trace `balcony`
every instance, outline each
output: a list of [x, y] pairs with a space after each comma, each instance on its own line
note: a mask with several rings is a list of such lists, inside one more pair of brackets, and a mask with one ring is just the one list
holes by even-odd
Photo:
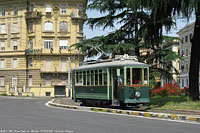
[[42, 12], [36, 11], [27, 11], [25, 14], [25, 16], [27, 20], [32, 19], [40, 19], [42, 16]]
[[72, 12], [71, 14], [71, 18], [75, 20], [86, 20], [87, 18], [87, 14], [82, 12]]

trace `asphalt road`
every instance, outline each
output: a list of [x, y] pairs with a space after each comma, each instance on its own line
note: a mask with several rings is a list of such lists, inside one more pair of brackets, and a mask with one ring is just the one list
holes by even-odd
[[155, 120], [136, 117], [119, 115], [89, 112], [82, 112], [71, 110], [52, 108], [45, 106], [45, 103], [51, 99], [19, 99], [1, 98], [0, 96], [0, 133], [5, 132], [15, 132], [22, 133], [31, 132], [36, 133], [40, 132], [47, 133], [200, 133], [200, 124], [194, 124], [174, 122], [169, 121]]

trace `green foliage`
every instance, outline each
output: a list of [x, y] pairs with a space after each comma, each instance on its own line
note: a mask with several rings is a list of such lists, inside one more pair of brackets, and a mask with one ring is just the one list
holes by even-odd
[[0, 96], [9, 96], [5, 93], [1, 93], [3, 94], [0, 94]]

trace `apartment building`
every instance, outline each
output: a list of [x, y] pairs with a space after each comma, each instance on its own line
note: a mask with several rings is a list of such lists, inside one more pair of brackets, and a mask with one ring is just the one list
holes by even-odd
[[83, 25], [85, 18], [86, 20], [85, 8], [87, 4], [87, 0], [42, 0], [38, 1], [32, 0], [0, 0], [0, 93], [4, 93], [18, 95], [47, 96], [70, 96], [71, 92], [70, 79], [71, 75], [70, 74], [72, 69], [79, 66], [79, 62], [83, 61], [84, 55], [74, 48], [70, 48], [71, 45], [80, 41], [83, 39]]
[[[168, 66], [161, 65], [163, 66], [161, 67], [165, 67], [165, 69], [169, 69], [169, 71], [172, 75], [172, 78], [161, 78], [161, 85], [162, 87], [166, 84], [172, 83], [173, 84], [179, 83], [179, 72], [180, 74], [179, 65], [179, 59], [178, 59], [171, 61], [169, 65], [168, 63], [169, 67], [171, 64], [172, 68], [168, 68]], [[175, 39], [173, 42], [165, 44], [164, 46], [163, 44], [163, 49], [172, 51], [176, 53], [178, 56], [179, 52], [179, 41]]]
[[180, 63], [180, 87], [188, 87], [189, 85], [189, 69], [190, 63], [191, 47], [191, 43], [190, 41], [193, 35], [194, 29], [194, 24], [196, 23], [192, 22], [194, 23], [189, 24], [184, 27], [177, 33], [180, 37], [181, 38], [180, 45], [180, 51], [179, 53], [182, 57], [183, 55], [184, 60], [182, 60], [178, 63]]

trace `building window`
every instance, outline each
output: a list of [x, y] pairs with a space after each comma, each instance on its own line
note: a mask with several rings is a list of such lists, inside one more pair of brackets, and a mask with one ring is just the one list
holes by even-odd
[[190, 35], [190, 41], [192, 38], [192, 32]]
[[28, 61], [28, 65], [31, 69], [33, 65], [32, 62], [32, 58], [29, 58]]
[[46, 61], [46, 71], [51, 71], [51, 61], [52, 60], [48, 59]]
[[5, 49], [5, 41], [1, 41], [1, 51], [4, 51]]
[[32, 86], [32, 75], [29, 75], [29, 81], [28, 79], [29, 85], [30, 86]]
[[67, 12], [66, 8], [66, 4], [62, 4], [61, 7], [61, 14], [66, 14]]
[[184, 87], [184, 79], [182, 79], [182, 87]]
[[182, 56], [184, 56], [184, 50], [182, 50]]
[[33, 22], [30, 22], [28, 26], [29, 32], [33, 32]]
[[181, 44], [185, 43], [184, 42], [184, 38], [181, 39]]
[[4, 69], [5, 63], [4, 64], [4, 59], [1, 59], [1, 61], [0, 68], [3, 69]]
[[53, 31], [53, 23], [48, 21], [49, 22], [45, 22], [44, 26], [44, 30], [47, 31]]
[[188, 49], [186, 49], [186, 56], [188, 56]]
[[13, 59], [13, 68], [17, 68], [18, 64], [17, 59]]
[[83, 32], [83, 23], [79, 23], [79, 32]]
[[18, 31], [18, 23], [13, 23], [13, 33], [17, 33]]
[[188, 73], [189, 69], [189, 64], [186, 64], [186, 70]]
[[68, 47], [68, 40], [60, 40], [59, 43], [59, 48], [62, 49], [67, 49]]
[[33, 40], [31, 38], [29, 41], [29, 45], [30, 49], [33, 49]]
[[47, 86], [51, 86], [51, 76], [46, 76], [45, 79], [45, 85]]
[[17, 78], [18, 77], [14, 76], [12, 78], [12, 87], [17, 87]]
[[185, 42], [188, 42], [188, 36], [185, 36]]
[[189, 84], [189, 79], [186, 79], [186, 84], [188, 85], [186, 85], [188, 88]]
[[29, 11], [34, 11], [34, 7], [33, 4], [30, 4], [29, 7]]
[[6, 33], [6, 25], [5, 24], [1, 24], [1, 33], [4, 34]]
[[5, 77], [0, 77], [0, 87], [4, 87], [5, 85]]
[[61, 22], [60, 25], [60, 32], [68, 32], [68, 23], [66, 22]]
[[67, 80], [66, 75], [61, 75], [61, 80], [66, 80], [66, 78]]
[[18, 50], [18, 41], [17, 40], [13, 40], [13, 50]]
[[83, 8], [83, 6], [81, 5], [79, 5], [79, 16], [82, 16]]
[[51, 14], [51, 5], [46, 5], [46, 12], [47, 14]]
[[65, 68], [67, 68], [66, 63], [66, 59], [61, 59], [61, 70], [62, 72], [66, 72], [67, 69]]
[[5, 8], [1, 8], [1, 16], [5, 16]]
[[14, 7], [14, 15], [18, 15], [18, 8], [16, 7]]
[[44, 49], [52, 49], [53, 47], [53, 40], [44, 40]]

